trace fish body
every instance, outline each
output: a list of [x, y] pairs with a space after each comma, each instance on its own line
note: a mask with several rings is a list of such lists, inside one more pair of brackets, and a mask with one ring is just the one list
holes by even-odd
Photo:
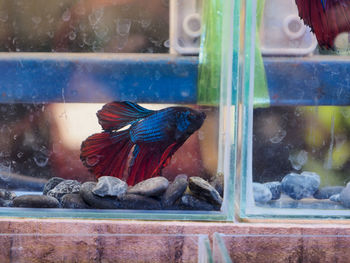
[[[81, 148], [81, 159], [87, 168], [98, 177], [103, 176], [114, 176], [126, 180], [130, 186], [138, 182], [161, 174], [161, 170], [169, 163], [171, 157], [182, 144], [197, 130], [201, 127], [205, 118], [205, 114], [187, 107], [170, 107], [157, 111], [148, 110], [136, 104], [129, 102], [112, 102], [105, 105], [97, 114], [99, 122], [104, 130], [104, 132], [92, 135], [83, 142]], [[129, 155], [132, 150], [132, 156], [128, 165]], [[121, 130], [129, 124], [129, 128]]]
[[296, 4], [298, 8], [300, 18], [303, 19], [304, 23], [310, 27], [315, 34], [320, 47], [327, 49], [334, 49], [334, 42], [337, 36], [341, 33], [350, 31], [350, 0], [295, 0]]

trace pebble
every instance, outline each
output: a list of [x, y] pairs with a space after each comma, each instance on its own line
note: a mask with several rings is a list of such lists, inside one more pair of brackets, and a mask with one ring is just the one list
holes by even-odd
[[50, 196], [42, 195], [23, 195], [16, 197], [13, 201], [13, 206], [16, 207], [38, 208], [58, 208], [59, 206], [59, 202], [57, 199]]
[[128, 188], [128, 187], [127, 183], [123, 181], [118, 178], [110, 176], [103, 176], [98, 179], [98, 183], [97, 184], [92, 191], [94, 194], [102, 197], [107, 196], [113, 196], [119, 198], [121, 198], [126, 192]]
[[217, 190], [221, 197], [223, 197], [224, 187], [224, 174], [222, 173], [217, 173], [217, 175], [211, 180], [210, 184]]
[[159, 196], [163, 194], [165, 192], [169, 185], [169, 181], [164, 177], [160, 176], [152, 178], [151, 178], [138, 183], [132, 187], [126, 192], [129, 194], [136, 194], [146, 196]]
[[89, 205], [85, 203], [80, 194], [67, 194], [63, 196], [61, 200], [61, 206], [62, 208], [77, 209], [85, 209], [89, 208]]
[[216, 189], [203, 179], [199, 177], [190, 177], [189, 180], [189, 188], [194, 195], [205, 199], [210, 203], [221, 206], [222, 202], [222, 198]]
[[59, 200], [66, 194], [71, 193], [79, 193], [81, 185], [82, 184], [75, 180], [65, 180], [63, 181], [57, 185], [52, 189], [48, 191], [47, 195], [55, 198]]
[[161, 208], [161, 202], [153, 198], [141, 195], [131, 194], [125, 194], [121, 199], [122, 208], [127, 209], [133, 209], [152, 210], [160, 210]]
[[328, 186], [319, 189], [314, 193], [313, 197], [317, 199], [328, 199], [333, 195], [338, 194], [345, 188], [342, 186]]
[[12, 207], [13, 205], [13, 200], [9, 200], [1, 199], [0, 197], [0, 207]]
[[94, 194], [93, 193], [92, 191], [96, 185], [96, 182], [86, 182], [81, 185], [81, 186], [79, 194], [85, 202], [93, 208], [104, 209], [117, 209], [121, 208], [121, 204], [117, 198], [115, 197], [100, 197]]
[[0, 189], [0, 199], [7, 200], [13, 200], [16, 196], [16, 194], [15, 193], [8, 190], [2, 189]]
[[60, 183], [64, 181], [65, 179], [58, 177], [52, 177], [52, 178], [48, 180], [46, 184], [44, 185], [43, 194], [46, 195], [47, 195], [48, 192]]
[[218, 210], [221, 208], [219, 206], [215, 206], [212, 204], [198, 198], [190, 194], [184, 194], [181, 198], [181, 208], [191, 210], [203, 210], [207, 211]]
[[273, 182], [264, 183], [263, 185], [264, 185], [271, 191], [272, 195], [271, 201], [272, 200], [278, 200], [281, 196], [281, 183], [277, 181], [273, 181]]
[[265, 203], [270, 201], [272, 198], [272, 194], [268, 187], [263, 184], [253, 182], [253, 190], [254, 198], [255, 202], [261, 203]]
[[176, 201], [182, 196], [186, 189], [188, 185], [188, 178], [185, 174], [181, 174], [177, 176], [174, 180], [169, 186], [165, 192], [162, 198], [162, 203], [163, 207], [169, 207], [173, 206]]
[[292, 173], [287, 174], [283, 179], [281, 183], [282, 189], [283, 192], [292, 198], [296, 200], [299, 200], [313, 195], [317, 190], [320, 184], [320, 177], [316, 173], [310, 172], [304, 172], [300, 174]]
[[346, 186], [348, 187], [345, 187], [339, 195], [339, 202], [345, 207], [350, 208], [350, 187]]
[[340, 194], [335, 194], [331, 196], [330, 196], [329, 200], [335, 202], [340, 202]]
[[0, 189], [0, 207], [9, 207], [13, 206], [13, 199], [16, 198], [16, 194], [15, 193], [5, 189]]

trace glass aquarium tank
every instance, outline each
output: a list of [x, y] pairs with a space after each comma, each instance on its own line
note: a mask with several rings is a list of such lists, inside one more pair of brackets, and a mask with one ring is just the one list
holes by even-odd
[[[177, 1], [151, 0], [142, 2], [132, 1], [58, 1], [54, 2], [17, 0], [0, 2], [0, 113], [0, 216], [172, 219], [228, 220], [233, 218], [233, 176], [234, 140], [232, 114], [231, 83], [232, 62], [233, 36], [238, 30], [232, 31], [233, 2], [211, 1], [205, 4], [200, 1]], [[240, 22], [237, 10], [234, 23]], [[222, 26], [229, 34], [221, 34]]]
[[242, 75], [240, 100], [243, 106], [241, 117], [241, 166], [237, 195], [240, 200], [240, 215], [241, 219], [282, 217], [289, 218], [346, 218], [350, 216], [349, 137], [349, 101], [350, 95], [349, 91], [350, 19], [350, 3], [346, 1], [317, 1], [289, 0], [278, 1], [270, 0], [243, 1], [241, 7], [245, 16], [243, 24], [244, 29], [241, 53], [247, 58], [242, 64]]

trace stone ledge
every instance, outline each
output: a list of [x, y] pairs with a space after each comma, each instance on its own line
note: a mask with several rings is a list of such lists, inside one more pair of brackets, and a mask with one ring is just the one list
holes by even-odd
[[[344, 235], [350, 235], [350, 225], [332, 224], [299, 224], [265, 223], [228, 223], [206, 222], [157, 221], [115, 220], [47, 219], [2, 218], [0, 222], [0, 262], [62, 262], [115, 262], [117, 256], [124, 259], [130, 257], [130, 262], [138, 262], [136, 251], [143, 250], [153, 257], [151, 262], [173, 262], [196, 262], [197, 252], [193, 239], [184, 237], [180, 240], [175, 235], [206, 234], [212, 239], [215, 232], [240, 236], [226, 238], [229, 252], [236, 262], [285, 262], [292, 258], [291, 262], [346, 262], [350, 257], [350, 238], [344, 238]], [[110, 237], [114, 234], [150, 235], [173, 235], [169, 237], [162, 237], [155, 240], [148, 237], [144, 240], [135, 238], [118, 240]], [[308, 239], [297, 235], [316, 235], [316, 239]], [[275, 255], [279, 260], [271, 260]], [[280, 237], [274, 237], [270, 235], [283, 235]], [[181, 261], [175, 258], [181, 255]], [[164, 258], [170, 254], [174, 257]], [[259, 235], [256, 239], [253, 235]], [[168, 251], [169, 247], [174, 249]], [[21, 261], [20, 257], [26, 259]]]

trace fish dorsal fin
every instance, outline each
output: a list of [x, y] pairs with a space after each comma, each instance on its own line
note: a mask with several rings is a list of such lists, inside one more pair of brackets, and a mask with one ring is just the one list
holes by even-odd
[[144, 108], [134, 103], [126, 101], [120, 102], [115, 101], [104, 105], [102, 109], [97, 112], [98, 121], [104, 130], [118, 130], [125, 126], [148, 116], [154, 113], [154, 111]]

